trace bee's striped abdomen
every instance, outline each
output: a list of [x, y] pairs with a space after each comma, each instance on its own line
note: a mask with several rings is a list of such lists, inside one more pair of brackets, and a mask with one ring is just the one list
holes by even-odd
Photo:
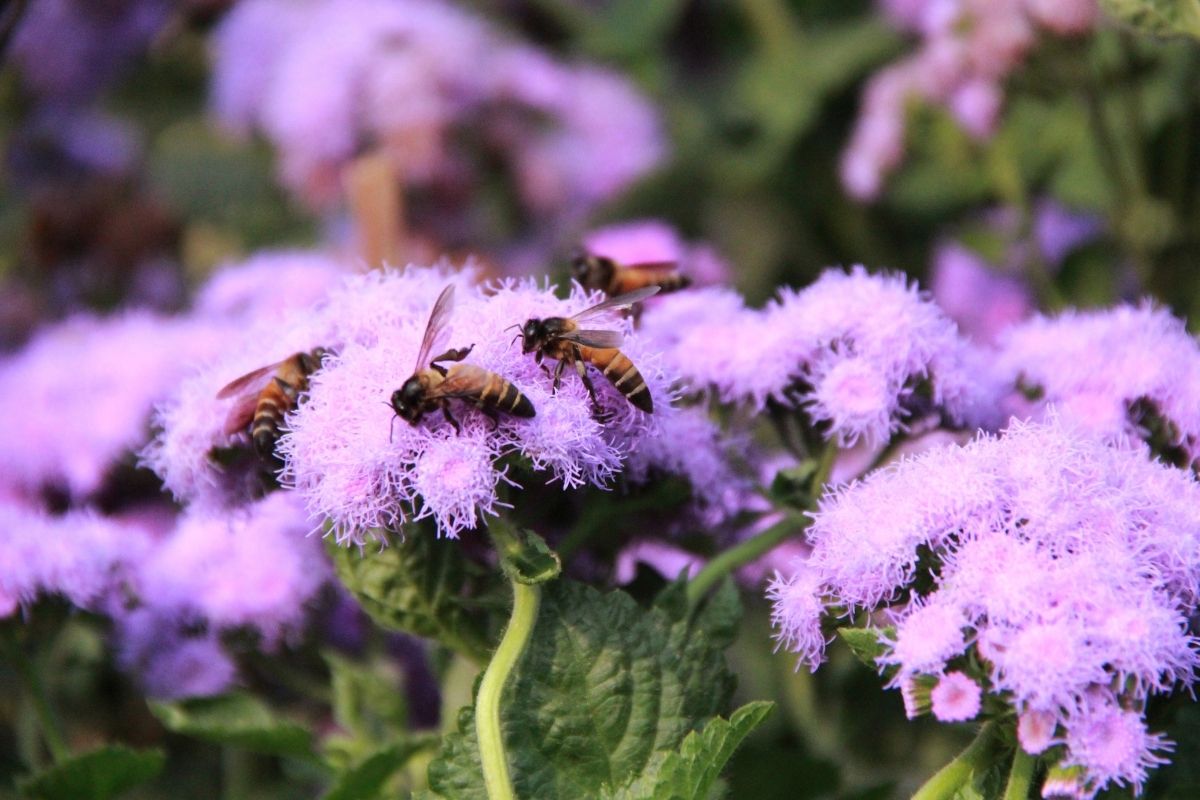
[[533, 417], [536, 413], [532, 403], [510, 381], [495, 373], [490, 373], [488, 380], [478, 398], [478, 403], [481, 407], [485, 405], [490, 405], [504, 412], [520, 417]]
[[608, 293], [613, 296], [630, 292], [650, 286], [660, 286], [660, 293], [667, 293], [683, 289], [691, 284], [691, 278], [676, 271], [667, 272], [659, 270], [631, 268], [614, 273], [613, 280]]
[[647, 413], [653, 413], [653, 400], [643, 377], [631, 360], [618, 349], [601, 349], [580, 347], [580, 356], [600, 370], [604, 375], [634, 406]]

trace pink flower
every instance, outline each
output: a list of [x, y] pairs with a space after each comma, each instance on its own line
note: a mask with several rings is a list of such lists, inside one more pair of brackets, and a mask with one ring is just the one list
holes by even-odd
[[1017, 727], [1018, 739], [1023, 750], [1032, 755], [1040, 754], [1056, 742], [1054, 734], [1059, 721], [1055, 714], [1048, 712], [1031, 709], [1020, 714]]
[[1068, 753], [1067, 764], [1082, 766], [1086, 773], [1091, 795], [1113, 784], [1119, 786], [1132, 785], [1135, 794], [1140, 794], [1149, 770], [1169, 761], [1161, 754], [1173, 750], [1173, 744], [1160, 734], [1149, 734], [1142, 713], [1122, 709], [1111, 695], [1099, 692], [1091, 695], [1065, 723]]
[[683, 549], [662, 542], [647, 539], [634, 541], [621, 550], [616, 560], [614, 576], [615, 581], [620, 584], [629, 584], [636, 578], [637, 564], [644, 564], [652, 568], [668, 580], [673, 580], [686, 570], [689, 578], [694, 577], [704, 564], [705, 559]]
[[981, 342], [994, 342], [1003, 331], [1031, 314], [1034, 306], [1030, 291], [1023, 282], [986, 262], [974, 252], [955, 242], [944, 242], [935, 249], [932, 265], [932, 293], [939, 306], [953, 319], [964, 333]]
[[931, 692], [932, 714], [942, 722], [959, 722], [972, 720], [980, 713], [982, 690], [978, 683], [961, 671], [952, 671], [942, 677]]

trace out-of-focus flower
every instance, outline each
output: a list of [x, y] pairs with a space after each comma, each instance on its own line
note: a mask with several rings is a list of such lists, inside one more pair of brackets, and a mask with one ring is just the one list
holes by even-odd
[[668, 543], [646, 539], [632, 542], [621, 550], [615, 563], [614, 580], [620, 584], [629, 584], [635, 579], [638, 563], [647, 565], [669, 580], [673, 580], [686, 571], [689, 578], [694, 577], [702, 567], [705, 561], [703, 557]]
[[1005, 330], [1032, 313], [1034, 306], [1029, 287], [1015, 276], [1004, 273], [988, 264], [981, 256], [957, 242], [947, 241], [937, 246], [933, 258], [931, 288], [935, 300], [966, 334], [981, 342], [992, 342]]
[[813, 284], [800, 291], [785, 289], [763, 311], [749, 311], [735, 293], [717, 288], [666, 296], [643, 316], [644, 332], [664, 344], [666, 358], [695, 388], [712, 387], [723, 401], [749, 403], [761, 411], [769, 402], [803, 408], [813, 422], [825, 424], [825, 436], [843, 446], [883, 444], [904, 427], [907, 418], [932, 412], [944, 414], [955, 424], [989, 424], [987, 406], [990, 396], [969, 345], [958, 335], [953, 323], [902, 275], [872, 275], [860, 266], [848, 272], [828, 270]]
[[665, 262], [676, 263], [681, 271], [699, 285], [726, 284], [730, 282], [732, 272], [729, 266], [710, 245], [702, 244], [687, 244], [672, 226], [659, 220], [645, 219], [608, 226], [591, 231], [582, 239], [588, 253], [604, 256], [622, 264]]
[[1111, 441], [1137, 441], [1148, 438], [1155, 447], [1178, 448], [1189, 463], [1200, 457], [1200, 348], [1181, 322], [1164, 309], [1148, 304], [1087, 312], [1067, 311], [1054, 318], [1039, 316], [1008, 330], [1002, 338], [995, 367], [1008, 385], [1038, 396], [1035, 403], [1024, 402], [1018, 413], [1043, 416], [1049, 408]]
[[383, 148], [407, 184], [454, 186], [457, 194], [470, 173], [471, 145], [498, 152], [510, 162], [521, 200], [536, 213], [577, 216], [616, 194], [655, 165], [664, 153], [663, 137], [655, 111], [623, 77], [597, 68], [568, 66], [507, 39], [476, 16], [436, 0], [318, 0], [293, 5], [272, 0], [244, 0], [229, 14], [217, 33], [213, 109], [235, 130], [261, 129], [279, 147], [283, 182], [314, 204], [326, 204], [338, 195], [340, 169], [365, 146]]
[[893, 686], [956, 668], [1010, 704], [1021, 717], [1019, 736], [1027, 750], [1041, 752], [1065, 730], [1065, 764], [1084, 767], [1088, 798], [1112, 783], [1140, 785], [1167, 745], [1161, 736], [1146, 734], [1143, 712], [1146, 696], [1193, 684], [1200, 661], [1200, 646], [1187, 629], [1200, 597], [1200, 486], [1191, 474], [1149, 460], [1142, 451], [1114, 448], [1057, 418], [1045, 423], [1012, 423], [1004, 435], [928, 452], [888, 467], [823, 499], [808, 533], [812, 554], [797, 563], [795, 576], [777, 578], [770, 591], [780, 643], [799, 652], [802, 661], [815, 666], [824, 652], [819, 620], [830, 609], [843, 616], [886, 608], [897, 623], [894, 635], [884, 635], [880, 669], [893, 670]]
[[237, 678], [236, 666], [223, 648], [215, 631], [199, 634], [182, 632], [179, 620], [173, 616], [164, 616], [144, 608], [117, 615], [115, 619], [115, 638], [119, 662], [123, 669], [136, 674], [148, 696], [166, 700], [217, 695], [230, 688]]
[[321, 551], [320, 537], [310, 535], [315, 527], [304, 511], [302, 502], [292, 493], [275, 493], [253, 505], [222, 514], [208, 509], [190, 510], [181, 517], [175, 531], [141, 561], [135, 589], [142, 603], [159, 615], [180, 620], [201, 620], [218, 629], [250, 627], [260, 631], [268, 642], [275, 642], [287, 631], [297, 629], [304, 617], [306, 604], [327, 579], [329, 571]]
[[0, 364], [0, 414], [5, 426], [5, 446], [0, 456], [0, 481], [33, 493], [47, 486], [65, 489], [72, 498], [83, 498], [96, 490], [113, 464], [146, 441], [151, 408], [200, 360], [211, 356], [225, 342], [225, 332], [203, 321], [170, 319], [144, 312], [132, 312], [108, 318], [77, 316], [41, 331], [25, 349]]
[[13, 61], [19, 66], [23, 84], [34, 94], [46, 101], [70, 105], [88, 102], [145, 51], [154, 35], [164, 27], [175, 5], [171, 0], [39, 0], [31, 4], [17, 28], [11, 45]]
[[316, 252], [299, 250], [291, 251], [261, 251], [241, 263], [226, 265], [214, 272], [198, 293], [193, 306], [196, 315], [241, 319], [256, 324], [281, 318], [293, 310], [313, 308], [319, 304], [352, 273], [335, 259]]
[[883, 0], [883, 13], [899, 28], [917, 33], [921, 38], [916, 52], [884, 68], [868, 81], [858, 121], [841, 161], [841, 181], [849, 194], [861, 200], [874, 200], [881, 192], [886, 178], [903, 159], [906, 117], [915, 102], [947, 108], [969, 134], [978, 139], [989, 139], [997, 128], [1004, 97], [1001, 83], [1024, 61], [1029, 51], [1037, 44], [1039, 28], [1058, 35], [1079, 35], [1092, 29], [1097, 16], [1096, 0], [1070, 0], [1060, 3], [1055, 0]]
[[73, 512], [54, 518], [11, 499], [1, 499], [0, 504], [0, 526], [4, 531], [4, 546], [0, 548], [0, 618], [14, 613], [20, 604], [32, 602], [40, 594], [61, 594], [77, 606], [97, 611], [108, 595], [124, 581], [150, 545], [149, 537], [139, 530], [131, 529], [89, 512]]

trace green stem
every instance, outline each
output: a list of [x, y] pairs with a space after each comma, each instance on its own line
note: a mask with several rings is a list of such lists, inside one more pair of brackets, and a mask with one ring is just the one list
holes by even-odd
[[541, 591], [540, 586], [523, 584], [513, 580], [512, 584], [514, 597], [512, 613], [508, 627], [487, 668], [481, 681], [476, 701], [475, 724], [488, 800], [516, 800], [504, 747], [500, 715], [500, 703], [504, 687], [528, 642], [537, 617]]
[[983, 772], [994, 760], [999, 728], [995, 722], [987, 722], [980, 730], [975, 740], [957, 757], [925, 782], [912, 797], [912, 800], [946, 800], [954, 796], [955, 792], [969, 781], [974, 774]]
[[58, 718], [50, 704], [40, 673], [13, 634], [3, 636], [5, 650], [28, 691], [31, 704], [41, 729], [42, 736], [55, 763], [61, 763], [70, 758], [70, 752]]
[[814, 499], [819, 498], [823, 488], [828, 482], [837, 456], [840, 451], [839, 447], [832, 441], [826, 444], [822, 452], [818, 466], [812, 480], [811, 489], [811, 494]]
[[707, 564], [687, 586], [687, 597], [691, 604], [697, 603], [713, 585], [738, 568], [754, 561], [772, 550], [788, 538], [800, 532], [807, 525], [807, 521], [788, 514], [784, 519], [758, 534], [721, 553]]
[[1036, 763], [1036, 758], [1028, 754], [1018, 745], [1016, 749], [1004, 795], [1002, 800], [1028, 800]]

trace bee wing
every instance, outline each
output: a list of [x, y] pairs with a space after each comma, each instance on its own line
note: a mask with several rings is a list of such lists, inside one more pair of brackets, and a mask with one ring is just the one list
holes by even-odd
[[454, 284], [449, 284], [439, 295], [431, 312], [423, 337], [418, 354], [414, 371], [419, 371], [424, 368], [437, 340], [445, 328], [453, 306]]
[[478, 366], [460, 363], [452, 367], [445, 378], [439, 385], [428, 392], [428, 397], [434, 399], [441, 397], [462, 397], [478, 395], [486, 385], [491, 375], [489, 371]]
[[596, 330], [581, 329], [562, 334], [558, 338], [590, 347], [602, 349], [610, 349], [619, 348], [623, 342], [623, 334], [617, 331], [609, 330]]
[[577, 322], [584, 320], [606, 311], [630, 306], [655, 294], [661, 289], [657, 285], [640, 289], [610, 298], [578, 313], [571, 318]]
[[220, 389], [216, 395], [217, 399], [227, 399], [246, 390], [253, 385], [258, 384], [260, 389], [264, 378], [276, 371], [283, 362], [283, 360], [255, 369], [233, 380]]
[[242, 395], [230, 410], [226, 418], [223, 431], [224, 435], [228, 437], [246, 429], [253, 420], [256, 411], [260, 392], [251, 391]]

